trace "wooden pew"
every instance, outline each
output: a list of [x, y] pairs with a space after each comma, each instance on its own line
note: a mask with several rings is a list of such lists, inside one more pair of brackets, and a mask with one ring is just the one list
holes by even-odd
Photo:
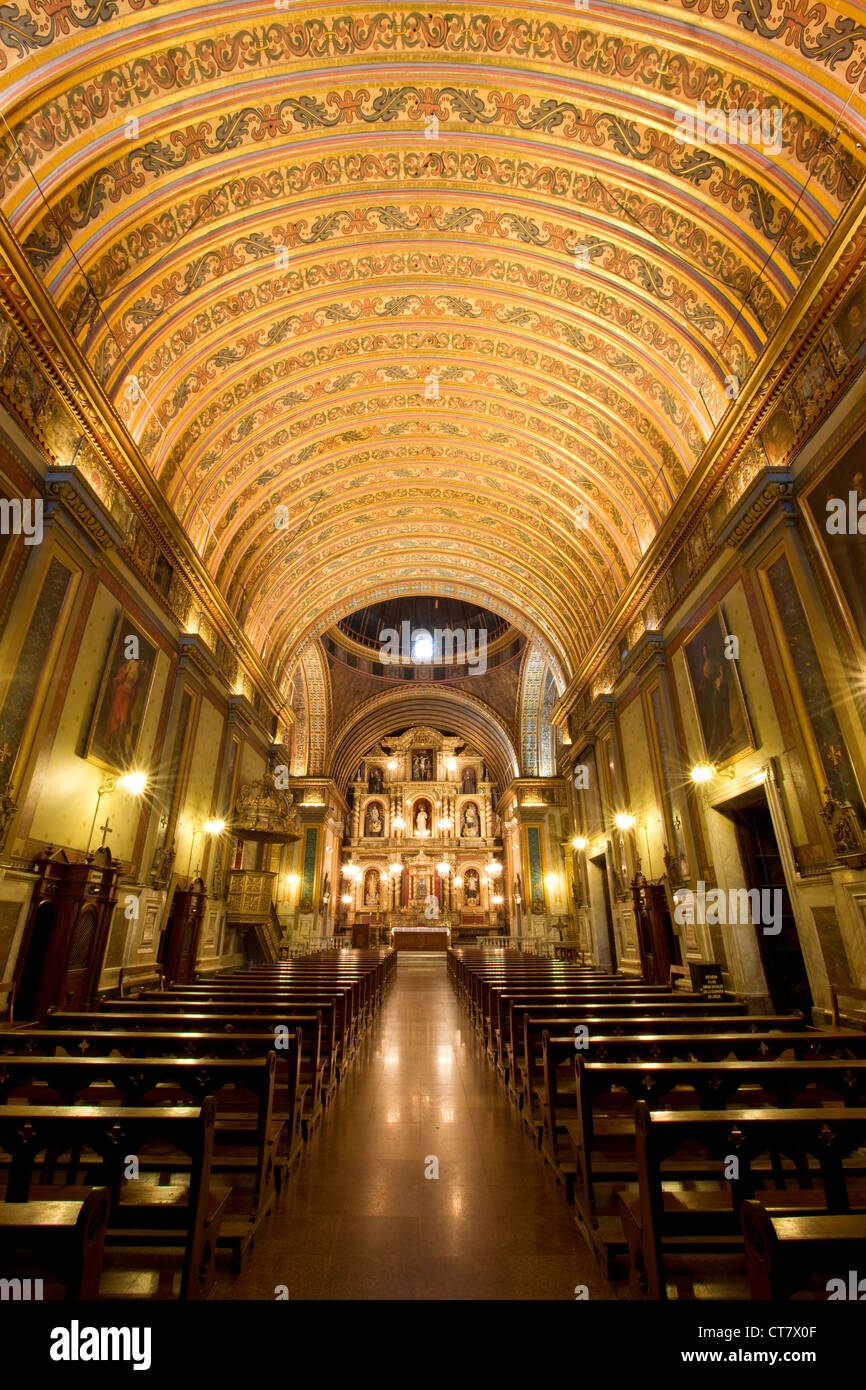
[[[107, 1244], [184, 1249], [179, 1292], [180, 1299], [206, 1299], [213, 1285], [215, 1243], [229, 1198], [229, 1188], [211, 1186], [211, 1164], [216, 1108], [210, 1098], [199, 1107], [165, 1107], [13, 1105], [0, 1106], [0, 1150], [9, 1160], [5, 1202], [12, 1204], [53, 1200], [86, 1200], [94, 1179], [107, 1188], [111, 1196]], [[178, 1153], [188, 1159], [189, 1183], [182, 1186], [163, 1186], [125, 1179], [128, 1154], [142, 1155], [161, 1146], [170, 1153], [157, 1161], [173, 1163]], [[88, 1187], [78, 1187], [79, 1171], [83, 1173]], [[70, 1155], [67, 1165], [60, 1163], [64, 1155]], [[64, 1178], [57, 1172], [65, 1167]]]
[[0, 1203], [0, 1275], [7, 1279], [11, 1273], [9, 1258], [13, 1252], [26, 1251], [36, 1255], [42, 1265], [63, 1283], [66, 1301], [94, 1300], [98, 1297], [111, 1199], [109, 1190], [104, 1187], [91, 1189], [82, 1200]]
[[123, 999], [127, 988], [140, 988], [144, 984], [156, 983], [162, 989], [164, 976], [163, 968], [157, 962], [145, 964], [133, 964], [120, 967], [118, 982], [118, 997]]
[[[612, 1032], [623, 1029], [630, 1019], [640, 1025], [650, 1016], [657, 1022], [684, 1019], [681, 1029], [710, 1028], [724, 1020], [726, 1029], [733, 1020], [747, 1017], [745, 1006], [739, 1003], [714, 1003], [706, 1008], [683, 996], [678, 997], [668, 994], [663, 998], [645, 1000], [640, 1006], [627, 1001], [600, 1001], [598, 1007], [588, 1007], [587, 1002], [580, 999], [536, 1002], [511, 999], [502, 1034], [505, 1064], [503, 1074], [514, 1099], [521, 1105], [533, 1095], [529, 1083], [538, 1084], [539, 1078], [541, 1033], [544, 1027], [558, 1034], [590, 1017], [598, 1020], [609, 1019], [610, 1025], [599, 1031]], [[788, 1015], [788, 1020], [795, 1026], [804, 1021], [800, 1015]], [[749, 1029], [762, 1030], [762, 1016], [751, 1016], [757, 1021]], [[636, 1031], [647, 1031], [643, 1026]]]
[[[490, 1011], [486, 1027], [486, 1041], [488, 1056], [503, 1076], [512, 1063], [514, 1038], [512, 1016], [526, 1009], [536, 1012], [542, 1011], [546, 1006], [561, 1007], [573, 1004], [589, 1005], [594, 1002], [599, 1004], [618, 1003], [629, 1005], [670, 1001], [674, 995], [666, 986], [627, 985], [618, 983], [610, 986], [545, 985], [528, 988], [494, 986], [490, 992], [488, 1007]], [[697, 1003], [699, 996], [681, 996]]]
[[845, 1029], [809, 1031], [719, 1032], [616, 1036], [592, 1035], [585, 1048], [577, 1048], [574, 1036], [553, 1037], [545, 1030], [542, 1035], [542, 1127], [541, 1148], [566, 1190], [573, 1184], [576, 1168], [573, 1136], [576, 1129], [575, 1057], [579, 1053], [588, 1062], [718, 1062], [729, 1060], [748, 1062], [779, 1060], [788, 1055], [794, 1061], [845, 1059], [866, 1059], [866, 1033]]
[[[232, 1175], [232, 1198], [221, 1227], [218, 1244], [231, 1248], [233, 1269], [238, 1270], [260, 1226], [273, 1204], [276, 1189], [275, 1170], [283, 1121], [274, 1118], [275, 1054], [259, 1059], [200, 1059], [43, 1056], [4, 1056], [0, 1070], [0, 1100], [7, 1104], [17, 1097], [26, 1098], [34, 1111], [44, 1105], [94, 1105], [103, 1100], [112, 1105], [117, 1095], [127, 1106], [140, 1107], [150, 1102], [155, 1114], [163, 1107], [187, 1099], [199, 1104], [211, 1096], [218, 1104], [212, 1163], [213, 1172]], [[147, 1171], [184, 1171], [188, 1164], [142, 1159], [141, 1168]]]
[[380, 966], [374, 969], [357, 966], [346, 966], [341, 963], [316, 967], [305, 965], [299, 968], [294, 965], [268, 967], [222, 976], [207, 983], [171, 988], [172, 995], [187, 997], [223, 997], [232, 992], [262, 996], [268, 992], [275, 994], [298, 988], [320, 989], [341, 996], [348, 994], [351, 1026], [359, 1036], [370, 1023], [382, 999], [385, 986], [385, 976]]
[[[274, 1166], [277, 1191], [281, 1189], [283, 1172], [293, 1168], [301, 1155], [305, 1131], [303, 1109], [304, 1089], [301, 1084], [302, 1041], [299, 1032], [276, 1036], [274, 1031], [260, 1032], [157, 1031], [124, 1029], [98, 1030], [60, 1029], [55, 1014], [52, 1028], [28, 1028], [18, 1031], [0, 1030], [0, 1055], [29, 1056], [111, 1057], [115, 1055], [125, 1058], [259, 1059], [274, 1053], [277, 1064], [277, 1083], [274, 1090], [273, 1117], [283, 1122], [280, 1153], [282, 1161]], [[95, 1023], [109, 1015], [97, 1014], [84, 1016]]]
[[[839, 1297], [862, 1299], [866, 1293], [866, 1279], [860, 1280], [859, 1270], [866, 1245], [866, 1214], [773, 1215], [760, 1201], [746, 1200], [741, 1203], [740, 1214], [751, 1300], [787, 1300], [810, 1285], [820, 1270], [827, 1281], [824, 1286], [824, 1298], [830, 1298], [830, 1279], [837, 1281], [833, 1291]], [[853, 1289], [849, 1271], [854, 1271]]]
[[[836, 1027], [840, 1026], [841, 1020], [839, 1005], [839, 999], [866, 1001], [866, 989], [854, 987], [837, 982], [831, 982], [830, 988], [831, 1006], [831, 1016], [832, 1026]], [[858, 1020], [865, 1029], [866, 1027], [866, 1016], [861, 1009], [858, 1016]]]
[[282, 1022], [290, 1023], [297, 1017], [317, 1013], [321, 1014], [320, 1051], [314, 1077], [304, 1077], [313, 1087], [317, 1103], [331, 1098], [357, 1046], [351, 1012], [333, 993], [303, 991], [263, 997], [252, 994], [230, 993], [218, 998], [185, 1000], [167, 992], [152, 998], [147, 994], [130, 1001], [112, 1001], [112, 1009], [103, 1011], [118, 1014], [126, 1011], [137, 1018], [149, 1012], [162, 1015], [172, 1012], [180, 1016], [216, 1016], [277, 1018], [282, 1015]]
[[[743, 1251], [739, 1209], [744, 1200], [757, 1199], [774, 1215], [848, 1214], [855, 1203], [864, 1214], [863, 1157], [847, 1168], [845, 1162], [866, 1145], [866, 1109], [830, 1108], [652, 1112], [646, 1102], [638, 1102], [635, 1115], [638, 1163], [638, 1195], [621, 1194], [619, 1201], [632, 1265], [632, 1291], [654, 1299], [665, 1299], [664, 1251]], [[679, 1165], [664, 1167], [681, 1150], [692, 1152], [697, 1145], [706, 1154], [719, 1179], [716, 1192], [665, 1192], [663, 1185], [679, 1172]], [[722, 1175], [732, 1155], [738, 1160], [738, 1174], [727, 1182]], [[787, 1158], [791, 1167], [783, 1171], [780, 1159]]]
[[459, 993], [474, 1025], [478, 1027], [482, 1017], [486, 1014], [489, 990], [494, 984], [539, 984], [546, 982], [597, 984], [601, 986], [616, 982], [624, 977], [549, 961], [527, 961], [527, 957], [519, 957], [519, 963], [502, 966], [485, 964], [468, 964], [462, 976], [462, 988]]
[[[811, 1104], [819, 1106], [827, 1099], [853, 1107], [866, 1104], [866, 1060], [837, 1059], [802, 1062], [781, 1060], [701, 1062], [587, 1062], [579, 1053], [575, 1059], [576, 1093], [575, 1121], [569, 1127], [575, 1146], [576, 1177], [574, 1192], [576, 1211], [602, 1261], [609, 1265], [613, 1255], [622, 1249], [622, 1239], [614, 1221], [602, 1220], [596, 1200], [596, 1183], [634, 1182], [638, 1166], [635, 1133], [635, 1103], [639, 1101], [652, 1109], [673, 1109], [674, 1105], [699, 1111], [760, 1106], [796, 1108]], [[691, 1178], [701, 1178], [706, 1166], [700, 1159], [686, 1174]], [[595, 1112], [600, 1100], [606, 1108], [599, 1117]]]
[[569, 967], [560, 966], [544, 976], [503, 975], [498, 973], [473, 975], [470, 1016], [478, 1036], [488, 1041], [493, 1025], [492, 1017], [495, 1008], [494, 997], [497, 991], [519, 992], [534, 992], [538, 998], [572, 990], [583, 995], [615, 996], [623, 990], [636, 989], [642, 991], [659, 989], [666, 994], [670, 993], [667, 987], [645, 986], [640, 983], [613, 979], [583, 978]]
[[705, 1008], [690, 1003], [652, 1001], [642, 1006], [624, 1005], [593, 1005], [589, 1008], [579, 1004], [548, 1006], [535, 1013], [515, 1011], [512, 1020], [512, 1029], [522, 1028], [522, 1063], [515, 1058], [512, 1084], [527, 1127], [539, 1143], [543, 1119], [543, 1053], [542, 1040], [544, 1031], [562, 1033], [564, 1024], [572, 1029], [582, 1023], [591, 1033], [712, 1031], [718, 1028], [732, 1032], [741, 1023], [745, 1031], [753, 1031], [754, 1017], [747, 1017], [743, 1006], [712, 1004]]
[[267, 1005], [197, 1004], [194, 1010], [172, 1010], [167, 1001], [161, 1008], [153, 1001], [126, 1001], [122, 1006], [93, 1014], [49, 1013], [44, 1022], [45, 1028], [80, 1028], [82, 1032], [118, 1027], [128, 1031], [201, 1032], [269, 1032], [275, 1035], [277, 1029], [302, 1033], [301, 1088], [306, 1088], [303, 1111], [305, 1128], [313, 1130], [321, 1118], [323, 1104], [336, 1088], [340, 1055], [335, 1033], [336, 1024], [333, 1009], [323, 1005], [312, 1012], [313, 1005]]

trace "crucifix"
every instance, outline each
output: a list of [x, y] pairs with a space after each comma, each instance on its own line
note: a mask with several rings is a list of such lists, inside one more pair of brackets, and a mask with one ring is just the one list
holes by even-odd
[[107, 816], [106, 822], [98, 828], [103, 832], [101, 843], [104, 847], [107, 836], [112, 829], [109, 818]]

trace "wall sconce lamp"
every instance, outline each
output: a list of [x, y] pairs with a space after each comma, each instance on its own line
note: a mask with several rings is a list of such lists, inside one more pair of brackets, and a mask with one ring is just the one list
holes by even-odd
[[[132, 796], [141, 796], [147, 788], [147, 775], [142, 772], [131, 772], [120, 776], [110, 774], [98, 788], [97, 793], [97, 799], [87, 844], [87, 853], [89, 853], [103, 796], [112, 794], [120, 787]], [[99, 828], [103, 830], [103, 846], [110, 827], [110, 821], [107, 820], [104, 826]]]
[[703, 762], [695, 765], [691, 770], [690, 774], [692, 781], [696, 784], [705, 784], [711, 781], [714, 777], [721, 776], [725, 776], [733, 780], [735, 775], [733, 767], [728, 768], [724, 773], [719, 773], [713, 764], [707, 762]]
[[578, 851], [582, 851], [586, 849], [589, 842], [584, 836], [575, 836], [571, 842], [573, 848]]
[[[203, 833], [207, 835], [219, 835], [225, 828], [225, 821], [221, 819], [208, 819], [200, 826], [194, 826], [192, 832], [187, 870], [187, 877], [189, 877], [192, 858], [195, 840], [197, 835]], [[197, 863], [196, 874], [198, 876], [199, 866]]]

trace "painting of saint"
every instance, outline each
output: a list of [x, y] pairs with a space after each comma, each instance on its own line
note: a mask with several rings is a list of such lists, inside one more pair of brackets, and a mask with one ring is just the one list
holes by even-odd
[[383, 788], [383, 775], [381, 767], [372, 764], [368, 771], [368, 792], [382, 792]]
[[477, 790], [477, 782], [475, 769], [471, 767], [464, 767], [461, 776], [461, 788], [463, 794], [475, 794]]
[[763, 431], [761, 437], [769, 463], [774, 466], [782, 464], [793, 449], [795, 442], [795, 436], [793, 426], [787, 411], [781, 404], [773, 413]]
[[384, 823], [381, 809], [378, 803], [374, 802], [367, 809], [365, 816], [365, 836], [381, 836], [384, 831]]
[[463, 807], [461, 819], [461, 835], [469, 837], [478, 837], [481, 833], [480, 821], [478, 811], [475, 803], [469, 802]]
[[121, 613], [111, 643], [88, 736], [85, 756], [100, 765], [117, 772], [134, 770], [145, 710], [156, 663], [156, 648], [126, 613]]
[[380, 901], [379, 876], [375, 870], [369, 870], [366, 876], [365, 886], [364, 905], [371, 908], [378, 908]]
[[[860, 520], [859, 503], [866, 498], [866, 471], [863, 458], [863, 440], [862, 436], [803, 498], [804, 509], [811, 523], [813, 533], [849, 612], [849, 622], [861, 645], [866, 646], [866, 565], [864, 537], [859, 530]], [[852, 492], [857, 510], [857, 532], [851, 532], [846, 528], [830, 529], [827, 524], [832, 510], [828, 505], [839, 499], [845, 504], [846, 515], [851, 509]]]
[[684, 648], [707, 758], [710, 763], [719, 765], [754, 747], [746, 709], [733, 657], [727, 655], [729, 646], [720, 611], [715, 610], [686, 643]]
[[866, 286], [855, 292], [834, 321], [834, 325], [841, 341], [850, 356], [854, 356], [866, 336]]
[[468, 869], [465, 874], [464, 879], [464, 901], [466, 906], [480, 905], [480, 879], [477, 869]]

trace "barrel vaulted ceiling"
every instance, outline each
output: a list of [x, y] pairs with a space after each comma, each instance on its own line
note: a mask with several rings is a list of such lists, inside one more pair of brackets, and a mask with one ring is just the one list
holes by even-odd
[[[667, 0], [651, 3], [393, 6], [243, 0], [194, 6], [154, 0], [15, 0], [0, 7], [0, 208], [232, 609], [279, 680], [309, 640], [345, 614], [399, 593], [447, 593], [490, 608], [529, 634], [562, 685], [597, 635], [699, 460], [704, 445], [773, 334], [862, 177], [866, 35], [861, 4], [809, 5], [803, 0]], [[678, 114], [700, 104], [781, 112], [781, 150], [677, 140]]]

